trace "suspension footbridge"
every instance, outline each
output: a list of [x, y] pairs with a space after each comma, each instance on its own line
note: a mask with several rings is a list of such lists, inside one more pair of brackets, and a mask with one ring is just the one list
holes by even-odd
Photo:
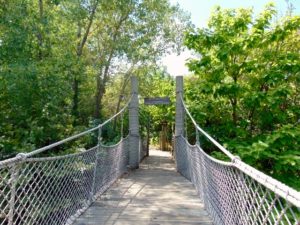
[[[86, 131], [52, 144], [28, 153], [20, 153], [15, 157], [0, 162], [0, 225], [27, 224], [43, 224], [47, 225], [74, 224], [78, 225], [99, 224], [208, 224], [224, 225], [265, 224], [300, 225], [300, 193], [250, 166], [243, 162], [239, 157], [232, 154], [196, 124], [184, 101], [182, 77], [176, 77], [176, 110], [174, 144], [174, 153], [175, 165], [169, 156], [157, 151], [150, 152], [150, 157], [146, 157], [147, 149], [139, 133], [139, 107], [137, 78], [132, 77], [131, 85], [132, 91], [130, 100], [117, 114], [101, 124]], [[122, 124], [120, 141], [113, 145], [107, 145], [102, 142], [103, 128], [118, 117], [123, 118], [128, 109], [129, 125], [128, 136], [124, 135]], [[61, 146], [81, 138], [96, 137], [98, 141], [95, 145], [79, 153], [44, 158], [42, 153], [52, 151]], [[225, 162], [212, 157], [204, 151], [199, 140], [200, 134], [205, 137], [231, 160]], [[188, 141], [184, 131], [185, 117], [189, 117], [194, 125], [196, 132], [196, 145], [191, 145]]]
[[211, 225], [212, 223], [207, 213], [204, 209], [203, 204], [197, 196], [197, 192], [191, 183], [182, 176], [176, 173], [174, 161], [171, 158], [170, 152], [165, 152], [154, 150], [150, 150], [150, 156], [146, 158], [140, 165], [139, 169], [125, 175], [114, 184], [101, 196], [75, 221], [74, 225], [103, 224], [125, 225], [134, 224], [142, 225], [147, 224], [194, 224]]

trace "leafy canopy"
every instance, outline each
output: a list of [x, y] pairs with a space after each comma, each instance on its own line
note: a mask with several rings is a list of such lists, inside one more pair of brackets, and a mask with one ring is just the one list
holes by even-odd
[[300, 163], [299, 153], [300, 145], [299, 127], [300, 111], [300, 47], [300, 16], [288, 15], [277, 20], [278, 15], [273, 4], [268, 4], [258, 16], [254, 18], [252, 9], [223, 9], [216, 7], [213, 12], [208, 23], [208, 28], [202, 28], [186, 33], [185, 44], [188, 48], [195, 51], [200, 57], [190, 60], [188, 64], [190, 71], [194, 72], [194, 77], [188, 78], [188, 89], [186, 93], [197, 120], [230, 149], [248, 162], [260, 169], [299, 189]]

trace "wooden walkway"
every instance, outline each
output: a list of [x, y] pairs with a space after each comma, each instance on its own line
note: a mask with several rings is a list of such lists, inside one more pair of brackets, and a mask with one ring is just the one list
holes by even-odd
[[140, 166], [140, 169], [131, 172], [120, 179], [105, 193], [83, 214], [75, 221], [74, 225], [127, 225], [131, 224], [146, 225], [196, 224], [203, 225], [212, 225], [211, 221], [203, 207], [203, 205], [200, 201], [192, 184], [187, 180], [175, 171], [175, 166], [168, 152], [150, 150], [150, 157], [146, 158]]

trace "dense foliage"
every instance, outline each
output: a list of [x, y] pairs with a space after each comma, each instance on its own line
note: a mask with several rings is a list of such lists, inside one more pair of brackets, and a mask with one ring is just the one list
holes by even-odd
[[[177, 6], [173, 6], [166, 0], [16, 0], [6, 1], [0, 0], [0, 159], [10, 157], [21, 151], [30, 151], [91, 127], [118, 111], [130, 97], [130, 78], [133, 74], [139, 77], [140, 84], [141, 104], [144, 97], [169, 96], [174, 103], [174, 79], [163, 70], [159, 64], [159, 59], [168, 52], [181, 51], [184, 31], [185, 33], [185, 45], [196, 52], [199, 57], [189, 61], [188, 66], [194, 74], [185, 78], [185, 96], [193, 115], [199, 124], [234, 153], [250, 164], [295, 188], [300, 189], [300, 22], [300, 17], [289, 13], [280, 20], [272, 4], [268, 5], [262, 13], [254, 18], [252, 9], [223, 9], [216, 7], [211, 17], [207, 28], [203, 28], [192, 31], [188, 16]], [[162, 124], [167, 121], [170, 140], [174, 121], [174, 104], [168, 106], [141, 106], [140, 115], [141, 127], [145, 128], [150, 123], [153, 141], [157, 141]], [[115, 143], [120, 137], [120, 118], [103, 129], [103, 137]], [[96, 134], [57, 150], [56, 154], [61, 154], [61, 150], [76, 151], [81, 147], [85, 148], [94, 143], [96, 139]], [[201, 143], [215, 156], [223, 158], [202, 136]], [[194, 130], [189, 123], [187, 128], [190, 139], [194, 142]], [[125, 118], [124, 126], [128, 128], [128, 122]]]
[[189, 61], [188, 66], [196, 75], [187, 78], [186, 97], [197, 121], [235, 154], [239, 155], [242, 159], [293, 187], [300, 189], [300, 86], [300, 17], [289, 15], [279, 19], [273, 5], [269, 4], [255, 19], [251, 9], [227, 9], [215, 8], [207, 27], [186, 34], [185, 44], [190, 49], [194, 50], [201, 57]]
[[[183, 35], [183, 31], [190, 27], [189, 18], [178, 6], [173, 6], [166, 0], [45, 0], [0, 0], [0, 159], [9, 157], [21, 151], [29, 151], [48, 144], [95, 125], [112, 113], [107, 107], [113, 107], [114, 111], [120, 108], [122, 98], [114, 105], [103, 103], [103, 98], [106, 88], [114, 77], [121, 77], [121, 90], [113, 97], [118, 98], [128, 86], [129, 77], [148, 67], [157, 67], [160, 57], [170, 51], [180, 51]], [[79, 147], [85, 144], [77, 143]]]

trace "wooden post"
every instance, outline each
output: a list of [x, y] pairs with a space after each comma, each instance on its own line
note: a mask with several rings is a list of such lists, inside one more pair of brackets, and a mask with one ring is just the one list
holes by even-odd
[[133, 76], [131, 78], [131, 91], [132, 97], [131, 101], [129, 105], [129, 165], [131, 169], [135, 169], [139, 167], [139, 151], [140, 147], [139, 124], [139, 112], [138, 87], [138, 82], [137, 77]]

